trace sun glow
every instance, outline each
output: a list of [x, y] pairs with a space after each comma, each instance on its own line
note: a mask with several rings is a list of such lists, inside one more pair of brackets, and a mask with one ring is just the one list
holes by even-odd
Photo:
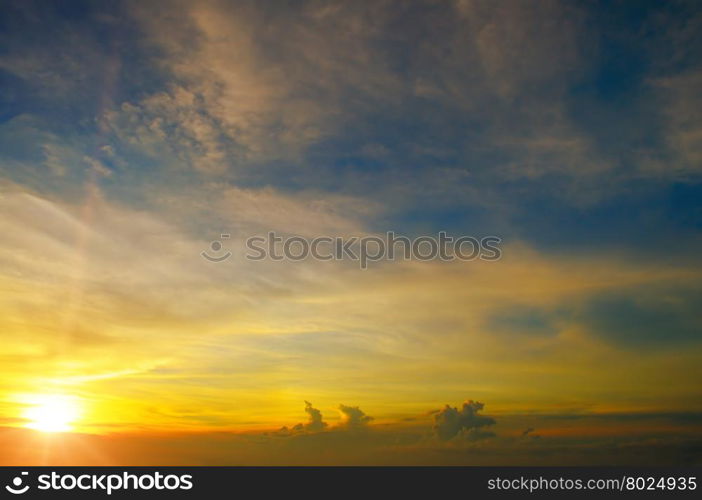
[[25, 426], [32, 429], [45, 432], [68, 432], [74, 429], [72, 424], [77, 420], [79, 415], [78, 404], [75, 397], [63, 395], [34, 395], [28, 401], [30, 407], [25, 410], [23, 416], [28, 422]]

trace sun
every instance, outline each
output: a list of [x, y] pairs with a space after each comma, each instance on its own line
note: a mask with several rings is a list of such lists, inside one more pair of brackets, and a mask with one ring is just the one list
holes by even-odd
[[73, 429], [72, 425], [77, 419], [79, 415], [77, 400], [73, 397], [64, 395], [35, 395], [28, 399], [29, 407], [25, 411], [23, 416], [28, 422], [25, 427], [36, 430], [46, 432], [68, 432]]

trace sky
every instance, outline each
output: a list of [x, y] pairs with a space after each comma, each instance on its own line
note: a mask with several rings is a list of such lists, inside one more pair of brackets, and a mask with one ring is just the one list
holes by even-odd
[[[31, 1], [0, 1], [0, 435], [2, 464], [416, 464], [414, 465], [702, 463], [702, 14], [698, 2], [455, 1]], [[250, 236], [351, 237], [383, 236], [390, 231], [407, 236], [500, 237], [500, 260], [383, 259], [362, 269], [352, 260], [247, 260], [245, 242]], [[216, 240], [231, 256], [219, 263], [202, 257]]]

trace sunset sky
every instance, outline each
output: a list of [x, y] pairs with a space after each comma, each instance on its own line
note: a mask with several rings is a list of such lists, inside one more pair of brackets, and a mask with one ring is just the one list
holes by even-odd
[[[359, 464], [702, 463], [702, 10], [698, 2], [456, 1], [230, 1], [2, 1], [0, 7], [0, 464]], [[245, 239], [270, 232], [307, 238], [385, 235], [389, 230], [413, 238], [439, 234], [501, 237], [499, 261], [383, 260], [364, 270], [351, 261], [250, 261], [245, 256]], [[201, 257], [215, 239], [233, 256], [217, 264]]]

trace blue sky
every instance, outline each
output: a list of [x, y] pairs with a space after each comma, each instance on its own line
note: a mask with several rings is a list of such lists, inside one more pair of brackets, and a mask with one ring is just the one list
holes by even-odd
[[[30, 2], [7, 6], [3, 32], [3, 168], [7, 177], [43, 190], [67, 190], [87, 176], [82, 156], [95, 158], [122, 175], [101, 181], [103, 189], [117, 197], [135, 198], [134, 187], [164, 182], [176, 186], [217, 180], [251, 187], [271, 186], [286, 191], [314, 190], [359, 196], [390, 205], [376, 229], [393, 226], [489, 231], [491, 227], [537, 244], [579, 247], [594, 245], [624, 246], [634, 251], [648, 243], [669, 251], [669, 245], [649, 237], [654, 226], [662, 241], [683, 240], [697, 250], [699, 223], [699, 159], [694, 138], [698, 124], [694, 102], [687, 106], [678, 102], [693, 92], [701, 61], [694, 3], [615, 2], [606, 6], [588, 3], [474, 9], [469, 26], [446, 6], [417, 3], [401, 6], [346, 6], [334, 14], [348, 23], [370, 21], [370, 25], [339, 38], [325, 51], [314, 43], [329, 27], [304, 24], [304, 10], [275, 3], [255, 9], [240, 2], [226, 9], [270, 29], [252, 36], [249, 57], [255, 72], [241, 98], [256, 98], [258, 92], [295, 101], [284, 109], [250, 109], [257, 117], [255, 136], [272, 138], [256, 147], [227, 130], [232, 116], [213, 116], [202, 93], [189, 111], [212, 125], [211, 136], [192, 144], [195, 153], [176, 143], [190, 132], [175, 122], [165, 122], [166, 137], [158, 144], [126, 144], [119, 122], [128, 113], [115, 111], [178, 88], [192, 89], [198, 78], [174, 68], [205, 44], [186, 19], [159, 13], [148, 27], [128, 3], [69, 2], [65, 5]], [[59, 179], [48, 179], [39, 168], [49, 157], [70, 165]], [[188, 46], [192, 54], [158, 41], [154, 30], [183, 29], [172, 45]], [[207, 147], [218, 148], [217, 165], [203, 166]], [[147, 120], [160, 111], [139, 109], [140, 119]], [[693, 116], [675, 117], [677, 105]], [[174, 175], [172, 163], [182, 166]], [[207, 168], [218, 170], [208, 177]]]

